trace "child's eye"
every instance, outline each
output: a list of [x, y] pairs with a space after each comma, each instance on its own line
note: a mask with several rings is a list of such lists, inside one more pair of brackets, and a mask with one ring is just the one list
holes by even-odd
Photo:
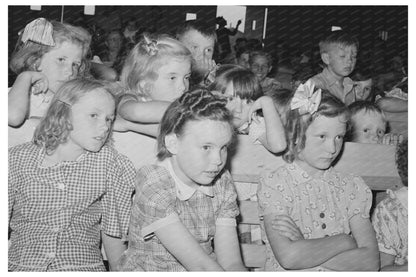
[[345, 137], [342, 135], [337, 135], [336, 138], [337, 140], [341, 140]]
[[170, 77], [170, 80], [175, 80], [176, 78], [177, 77], [174, 76]]
[[106, 120], [107, 122], [112, 123], [114, 120], [115, 119], [111, 117], [107, 117]]
[[366, 128], [362, 131], [365, 133], [369, 132], [369, 130], [370, 129]]
[[94, 118], [98, 118], [98, 114], [94, 113], [89, 115], [91, 116], [89, 117], [96, 119]]
[[58, 62], [62, 63], [65, 62], [65, 58], [58, 58]]
[[207, 151], [211, 149], [211, 146], [207, 145], [205, 145], [201, 148], [206, 151]]
[[385, 132], [382, 130], [378, 130], [378, 134], [381, 136], [383, 136]]
[[189, 80], [190, 79], [190, 75], [186, 75], [185, 78], [185, 80]]
[[324, 135], [319, 135], [320, 140], [321, 139], [325, 139], [326, 136]]

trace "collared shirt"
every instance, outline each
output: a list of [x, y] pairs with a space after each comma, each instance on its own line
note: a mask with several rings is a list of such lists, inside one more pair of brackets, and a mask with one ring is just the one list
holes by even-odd
[[378, 243], [379, 251], [394, 256], [394, 265], [402, 265], [408, 262], [408, 187], [403, 187], [396, 191], [387, 190], [387, 197], [380, 202], [375, 209], [372, 218], [372, 222]]
[[125, 157], [119, 154], [112, 148], [105, 146], [97, 153], [88, 152], [83, 154], [75, 161], [68, 161], [59, 163], [50, 167], [43, 167], [42, 163], [45, 157], [45, 150], [30, 142], [9, 149], [9, 186], [8, 190], [9, 202], [9, 225], [12, 230], [10, 239], [9, 258], [9, 271], [101, 271], [105, 270], [100, 249], [100, 230], [110, 236], [126, 239], [131, 205], [131, 199], [136, 175], [133, 164]]
[[179, 221], [185, 226], [204, 250], [211, 258], [216, 259], [212, 244], [217, 225], [236, 226], [235, 217], [240, 213], [236, 202], [237, 194], [229, 171], [224, 171], [211, 186], [201, 187], [197, 189], [189, 187], [176, 177], [168, 159], [161, 163], [142, 167], [138, 172], [138, 179], [136, 185], [136, 192], [130, 221], [129, 240], [129, 248], [123, 254], [120, 260], [119, 269], [125, 271], [143, 270], [148, 271], [187, 271], [177, 259], [167, 250], [154, 233], [158, 229]]
[[[312, 239], [341, 234], [350, 234], [349, 220], [354, 216], [360, 216], [364, 218], [369, 218], [369, 211], [371, 207], [372, 199], [371, 191], [361, 178], [356, 176], [343, 174], [331, 168], [325, 171], [321, 177], [310, 177], [297, 163], [293, 162], [280, 167], [274, 170], [265, 170], [261, 175], [258, 188], [259, 210], [260, 216], [271, 214], [284, 214], [290, 216], [299, 228], [305, 239]], [[266, 244], [266, 263], [265, 267], [266, 271], [285, 270], [279, 264], [273, 253], [265, 232], [263, 220], [261, 221], [262, 237]], [[308, 270], [326, 270], [320, 266]]]
[[335, 96], [339, 99], [345, 104], [348, 105], [352, 103], [356, 100], [353, 88], [354, 88], [354, 82], [348, 77], [343, 78], [343, 89], [339, 83], [329, 71], [328, 68], [324, 68], [324, 70], [311, 78], [315, 84], [317, 88], [328, 90], [331, 94]]

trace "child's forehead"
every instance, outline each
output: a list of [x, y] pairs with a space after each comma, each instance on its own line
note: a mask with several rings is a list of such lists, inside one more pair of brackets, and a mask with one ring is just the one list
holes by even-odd
[[357, 47], [354, 45], [347, 45], [340, 43], [332, 43], [330, 44], [329, 45], [329, 50], [334, 51], [354, 52], [357, 52]]

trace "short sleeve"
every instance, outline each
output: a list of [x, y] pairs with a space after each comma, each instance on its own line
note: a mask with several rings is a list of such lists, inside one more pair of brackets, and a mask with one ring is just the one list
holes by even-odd
[[221, 195], [219, 209], [217, 214], [216, 225], [231, 225], [235, 226], [236, 222], [235, 219], [239, 214], [239, 210], [237, 202], [237, 194], [234, 183], [232, 179], [231, 175], [228, 170], [225, 170], [221, 177], [217, 182], [220, 182]]
[[[141, 168], [138, 172], [136, 187], [136, 194], [134, 204], [136, 206], [133, 210], [138, 212], [138, 216], [141, 226], [142, 235], [145, 236], [153, 232], [159, 228], [171, 222], [179, 220], [175, 207], [176, 205], [176, 194], [174, 182], [165, 168], [156, 166], [146, 166]], [[161, 220], [164, 220], [163, 225]]]
[[260, 144], [259, 138], [266, 132], [266, 128], [264, 118], [262, 117], [257, 117], [259, 122], [253, 120], [250, 125], [249, 134], [248, 133], [251, 142], [254, 144]]
[[120, 154], [116, 154], [112, 167], [109, 171], [108, 186], [108, 191], [103, 197], [101, 201], [103, 209], [103, 213], [101, 227], [104, 232], [110, 236], [119, 237], [123, 239], [127, 239], [127, 234], [129, 222], [132, 200], [132, 195], [134, 191], [134, 186], [136, 175], [134, 166], [128, 158]]
[[397, 255], [394, 242], [394, 241], [391, 239], [395, 237], [395, 233], [397, 233], [397, 226], [398, 228], [397, 222], [394, 222], [391, 217], [391, 213], [388, 208], [385, 199], [378, 204], [374, 210], [372, 217], [372, 221], [373, 227], [375, 231], [379, 249], [379, 251], [388, 254], [395, 256]]
[[118, 109], [125, 103], [129, 101], [133, 101], [138, 102], [140, 101], [139, 96], [136, 95], [132, 93], [125, 93], [118, 96]]
[[349, 183], [346, 188], [346, 192], [348, 212], [348, 219], [349, 219], [358, 214], [363, 218], [370, 218], [369, 212], [372, 204], [372, 193], [368, 186], [365, 183], [361, 177], [355, 176], [351, 176], [345, 181]]
[[259, 213], [261, 217], [268, 214], [283, 214], [290, 215], [290, 211], [292, 210], [294, 198], [290, 189], [285, 179], [282, 175], [281, 170], [272, 170], [274, 171], [267, 170], [263, 171], [260, 176], [258, 189], [257, 193], [259, 208]]

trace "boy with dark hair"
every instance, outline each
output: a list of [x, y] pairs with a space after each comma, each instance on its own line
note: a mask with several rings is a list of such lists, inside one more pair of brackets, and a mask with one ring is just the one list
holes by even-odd
[[312, 77], [312, 80], [318, 88], [325, 89], [348, 105], [355, 101], [355, 96], [353, 90], [353, 81], [347, 77], [354, 69], [356, 62], [358, 47], [358, 41], [347, 33], [341, 30], [339, 31], [335, 31], [319, 42], [321, 58], [325, 65], [324, 71]]

